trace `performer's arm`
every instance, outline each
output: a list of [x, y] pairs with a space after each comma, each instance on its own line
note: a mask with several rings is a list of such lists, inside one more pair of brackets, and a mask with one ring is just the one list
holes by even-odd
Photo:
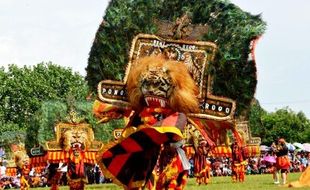
[[132, 111], [132, 109], [128, 107], [111, 104], [106, 103], [99, 100], [95, 100], [93, 107], [93, 112], [95, 116], [96, 117], [101, 120], [97, 123], [103, 123], [107, 122], [112, 119], [120, 119], [123, 117], [129, 117]]

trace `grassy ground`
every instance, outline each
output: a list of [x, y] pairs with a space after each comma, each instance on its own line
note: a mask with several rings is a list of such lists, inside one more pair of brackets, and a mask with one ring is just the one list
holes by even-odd
[[[186, 190], [206, 190], [204, 189], [213, 190], [268, 190], [284, 190], [289, 188], [279, 185], [277, 185], [273, 184], [272, 175], [270, 174], [266, 174], [264, 175], [247, 175], [244, 183], [232, 183], [231, 178], [229, 177], [213, 177], [210, 184], [206, 185], [197, 186], [195, 183], [195, 179], [193, 178], [190, 179], [185, 189]], [[123, 189], [113, 184], [104, 184], [102, 185], [87, 185], [86, 189], [89, 190], [103, 190], [101, 189], [108, 190], [119, 190]], [[289, 182], [291, 182], [297, 180], [301, 174], [302, 173], [290, 173], [289, 176]], [[306, 187], [307, 188], [298, 188], [298, 190], [309, 190], [310, 188]], [[36, 188], [36, 190], [48, 190], [48, 188]], [[70, 188], [66, 187], [61, 187], [60, 190], [67, 190]]]

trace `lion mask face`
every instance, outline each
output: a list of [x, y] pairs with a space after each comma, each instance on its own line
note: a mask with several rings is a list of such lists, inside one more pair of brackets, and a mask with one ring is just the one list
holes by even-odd
[[63, 147], [67, 152], [70, 148], [75, 149], [85, 149], [89, 144], [88, 135], [87, 137], [87, 132], [81, 129], [77, 128], [78, 129], [72, 128], [74, 129], [69, 129], [64, 132], [62, 136], [62, 143]]
[[174, 88], [171, 77], [164, 66], [163, 68], [157, 67], [152, 67], [142, 73], [138, 82], [139, 88], [142, 94], [147, 105], [147, 106], [162, 107], [166, 107], [168, 103], [168, 100], [171, 95]]
[[148, 56], [150, 57], [139, 58], [132, 66], [131, 72], [128, 77], [127, 88], [130, 103], [135, 110], [141, 110], [144, 106], [157, 107], [168, 107], [173, 110], [185, 113], [194, 113], [199, 111], [198, 100], [196, 96], [198, 92], [196, 85], [183, 62], [172, 61], [160, 56]]
[[26, 165], [29, 165], [30, 161], [28, 156], [26, 152], [27, 151], [17, 151], [14, 156], [15, 163], [17, 167], [21, 168]]

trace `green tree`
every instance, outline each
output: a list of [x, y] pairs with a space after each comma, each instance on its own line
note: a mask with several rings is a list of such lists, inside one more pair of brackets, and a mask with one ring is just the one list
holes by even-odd
[[0, 135], [1, 143], [4, 145], [24, 140], [26, 136], [26, 132], [29, 132], [28, 136], [33, 138], [28, 138], [27, 143], [34, 144], [38, 128], [33, 121], [36, 112], [44, 101], [52, 100], [65, 101], [68, 96], [70, 95], [74, 96], [77, 100], [82, 100], [86, 98], [88, 91], [88, 86], [82, 76], [77, 73], [73, 73], [71, 69], [63, 67], [50, 63], [41, 63], [31, 67], [25, 66], [21, 68], [15, 65], [9, 65], [7, 72], [4, 68], [0, 68]]
[[[26, 131], [22, 129], [19, 129], [19, 127], [17, 124], [11, 123], [4, 123], [0, 121], [0, 146], [5, 148], [6, 152], [10, 152], [10, 145], [15, 144], [17, 144], [21, 142], [24, 142], [26, 135]], [[9, 155], [10, 154], [6, 155], [9, 156]]]
[[0, 121], [0, 146], [3, 145], [9, 144], [21, 141], [24, 139], [25, 132], [24, 130], [20, 130], [18, 125], [13, 123], [4, 123]]
[[275, 141], [279, 138], [285, 138], [289, 142], [302, 142], [300, 143], [310, 142], [310, 122], [303, 112], [296, 113], [287, 107], [278, 110], [274, 112], [269, 113], [262, 108], [256, 99], [252, 104], [249, 113], [249, 123], [251, 132], [253, 136], [261, 137], [262, 141], [262, 144], [270, 145], [271, 143]]
[[264, 124], [263, 126], [262, 117], [263, 117], [268, 114], [260, 105], [258, 100], [253, 101], [253, 102], [249, 111], [249, 123], [250, 129], [252, 136], [254, 136], [261, 137], [261, 138], [265, 137], [266, 130]]
[[22, 129], [27, 127], [34, 113], [40, 108], [43, 101], [52, 100], [64, 100], [70, 94], [75, 96], [77, 100], [85, 99], [88, 91], [87, 85], [82, 76], [77, 73], [73, 73], [71, 69], [55, 65], [51, 63], [41, 63], [32, 67], [24, 67], [20, 68], [15, 65], [10, 65], [7, 72], [0, 68], [0, 77], [1, 81], [0, 90], [0, 118], [3, 123], [15, 123]]
[[302, 112], [297, 113], [297, 114], [287, 107], [278, 110], [274, 112], [268, 114], [262, 115], [261, 120], [263, 127], [262, 129], [264, 132], [261, 137], [262, 139], [262, 143], [265, 144], [270, 145], [271, 143], [279, 138], [284, 138], [288, 142], [300, 142], [302, 143], [310, 141], [308, 134], [309, 134], [310, 122], [305, 116]]
[[7, 106], [3, 103], [5, 103], [6, 95], [5, 97], [6, 87], [7, 77], [8, 77], [6, 72], [5, 71], [4, 67], [0, 67], [0, 82], [1, 80], [0, 87], [0, 102], [1, 100], [0, 106], [1, 110], [0, 108], [0, 120], [2, 123], [1, 122], [1, 127], [3, 127], [4, 118], [6, 110], [2, 108], [6, 107]]

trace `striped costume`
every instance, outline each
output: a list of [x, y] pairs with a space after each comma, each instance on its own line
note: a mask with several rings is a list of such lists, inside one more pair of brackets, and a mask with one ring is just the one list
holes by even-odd
[[[173, 147], [171, 143], [175, 143], [183, 139], [182, 132], [187, 122], [187, 119], [185, 115], [181, 113], [172, 113], [171, 110], [156, 108], [145, 108], [139, 115], [132, 118], [123, 132], [122, 137], [115, 142], [112, 142], [104, 147], [100, 154], [98, 161], [105, 176], [109, 177], [116, 183], [122, 186], [126, 189], [138, 189], [145, 186], [151, 186], [155, 189], [162, 189], [163, 185], [169, 189], [176, 189], [184, 184], [185, 184], [183, 177], [187, 178], [187, 174], [184, 170], [184, 163], [188, 160], [180, 160], [179, 152], [183, 152], [180, 147]], [[153, 115], [161, 114], [164, 119], [160, 120]], [[150, 182], [151, 178], [156, 179], [156, 181]], [[182, 159], [186, 158], [185, 153]], [[153, 172], [154, 167], [156, 171]]]

